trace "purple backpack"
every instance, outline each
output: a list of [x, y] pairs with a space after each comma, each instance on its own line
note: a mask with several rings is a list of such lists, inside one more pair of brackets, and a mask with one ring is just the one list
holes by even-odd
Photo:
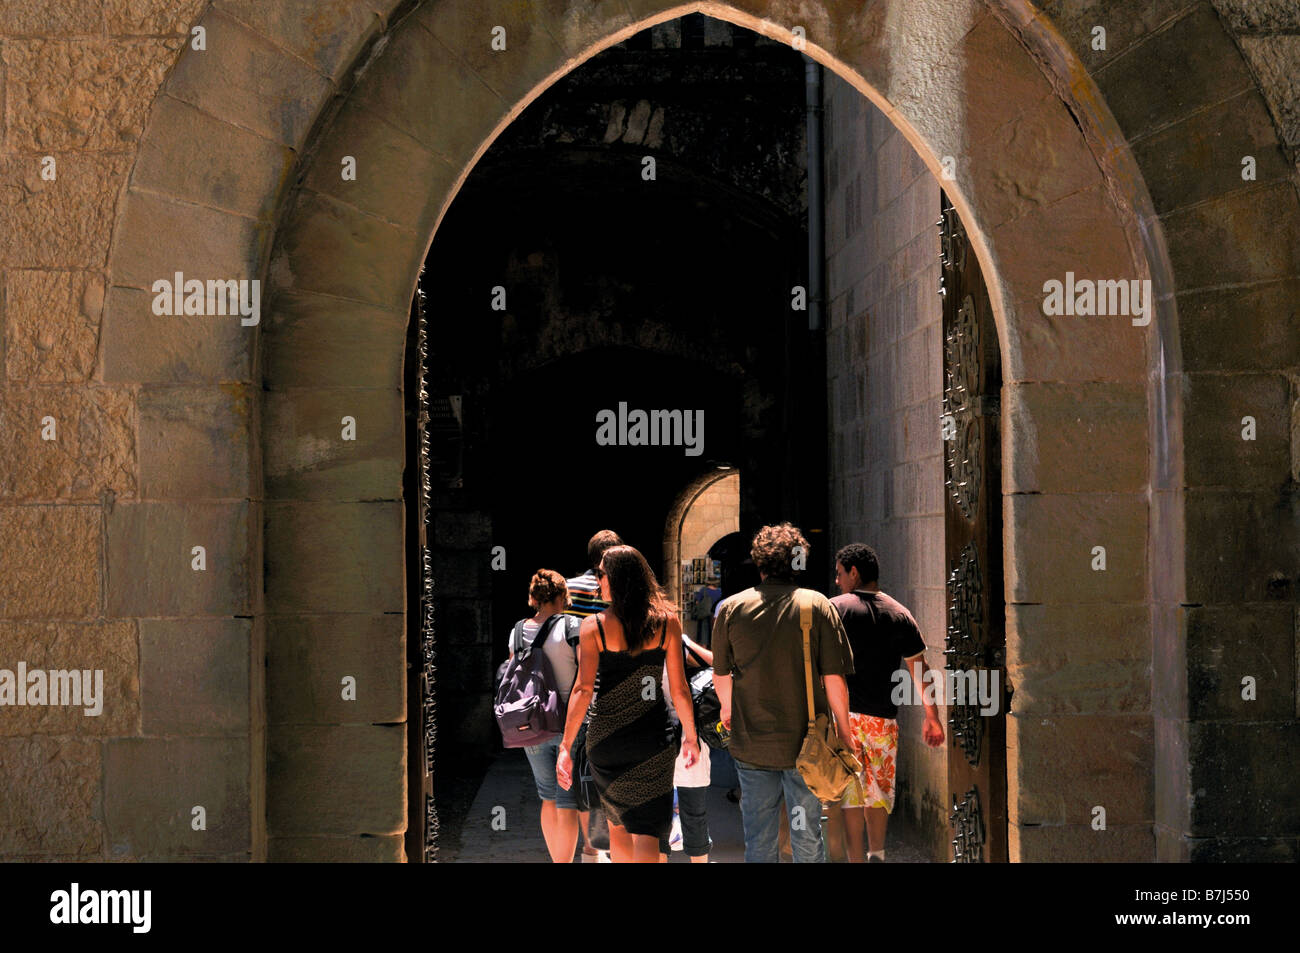
[[497, 687], [494, 710], [505, 748], [530, 747], [551, 739], [563, 732], [565, 713], [560, 706], [560, 696], [555, 675], [542, 647], [555, 623], [564, 624], [564, 616], [556, 613], [540, 627], [529, 645], [522, 646], [522, 622], [518, 623], [511, 637], [511, 645], [521, 644], [521, 649], [504, 665], [504, 673]]

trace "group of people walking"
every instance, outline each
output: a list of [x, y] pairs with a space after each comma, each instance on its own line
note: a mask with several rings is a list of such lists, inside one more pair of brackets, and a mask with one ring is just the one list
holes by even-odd
[[[842, 814], [833, 828], [850, 862], [884, 861], [886, 822], [894, 804], [898, 708], [890, 702], [894, 675], [904, 661], [919, 691], [925, 678], [924, 643], [910, 611], [878, 589], [879, 561], [868, 545], [850, 543], [836, 554], [836, 583], [842, 594], [833, 599], [795, 584], [795, 568], [808, 554], [808, 542], [796, 527], [784, 523], [763, 527], [754, 537], [750, 553], [760, 584], [722, 599], [715, 610], [710, 647], [702, 646], [683, 634], [679, 615], [642, 554], [605, 529], [588, 542], [589, 570], [570, 580], [551, 570], [539, 570], [530, 581], [529, 601], [536, 614], [513, 627], [509, 646], [512, 658], [543, 634], [541, 647], [555, 677], [565, 714], [562, 734], [526, 749], [540, 800], [543, 833], [553, 862], [571, 863], [582, 831], [584, 861], [596, 859], [586, 821], [574, 796], [573, 747], [585, 725], [585, 756], [609, 829], [609, 855], [614, 862], [660, 862], [667, 859], [676, 792], [684, 849], [694, 862], [707, 862], [710, 845], [704, 804], [709, 780], [709, 747], [701, 742], [686, 672], [687, 660], [711, 667], [728, 751], [737, 766], [747, 862], [777, 862], [786, 823], [794, 862], [826, 862], [821, 804], [795, 766], [809, 723], [807, 684], [812, 684], [814, 710], [832, 716], [837, 734], [863, 767], [841, 803], [826, 807]], [[942, 745], [945, 735], [934, 704], [927, 703], [922, 738], [930, 746]], [[800, 606], [811, 608], [811, 678], [806, 677]]]

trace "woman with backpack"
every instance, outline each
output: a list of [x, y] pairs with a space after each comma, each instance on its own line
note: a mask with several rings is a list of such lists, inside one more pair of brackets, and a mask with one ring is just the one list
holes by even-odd
[[700, 758], [689, 689], [685, 679], [680, 620], [641, 553], [629, 546], [616, 546], [606, 550], [596, 571], [608, 609], [583, 620], [580, 632], [579, 669], [556, 768], [559, 784], [567, 789], [573, 784], [571, 749], [590, 703], [598, 675], [601, 688], [586, 734], [586, 758], [609, 823], [611, 856], [615, 862], [659, 863], [659, 840], [671, 830], [674, 770], [679, 750], [678, 736], [665, 703], [661, 677], [666, 661], [669, 689], [681, 720], [681, 742], [686, 767], [692, 767]]
[[[531, 579], [529, 590], [529, 603], [536, 611], [532, 617], [520, 621], [512, 630], [509, 648], [511, 659], [525, 647], [533, 647], [535, 640], [544, 639], [539, 645], [554, 676], [562, 713], [566, 710], [578, 668], [577, 649], [571, 642], [578, 620], [564, 614], [569, 602], [566, 580], [559, 572], [540, 568]], [[541, 827], [553, 863], [572, 863], [579, 833], [579, 813], [572, 789], [558, 787], [556, 772], [557, 754], [561, 736], [557, 735], [536, 745], [524, 748], [541, 802]]]

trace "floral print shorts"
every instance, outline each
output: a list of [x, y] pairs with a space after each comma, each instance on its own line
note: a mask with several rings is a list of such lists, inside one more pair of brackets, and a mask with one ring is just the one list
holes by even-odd
[[861, 784], [851, 783], [841, 802], [842, 807], [864, 807], [882, 808], [891, 813], [895, 799], [895, 775], [898, 734], [897, 720], [864, 715], [850, 712], [850, 732], [863, 746], [864, 769], [858, 776]]

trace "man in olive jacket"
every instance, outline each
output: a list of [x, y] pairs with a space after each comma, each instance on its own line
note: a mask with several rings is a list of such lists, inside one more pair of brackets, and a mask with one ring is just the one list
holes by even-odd
[[760, 574], [761, 584], [727, 598], [720, 606], [713, 631], [714, 683], [721, 703], [723, 724], [731, 731], [729, 748], [739, 772], [747, 862], [777, 862], [781, 798], [789, 811], [792, 850], [794, 862], [826, 862], [826, 855], [821, 835], [821, 805], [794, 766], [808, 726], [807, 695], [799, 604], [808, 605], [812, 611], [811, 647], [815, 711], [834, 714], [838, 733], [851, 750], [859, 750], [849, 731], [848, 691], [845, 676], [853, 673], [852, 653], [839, 615], [824, 594], [797, 587], [793, 576], [807, 558], [808, 543], [799, 530], [788, 523], [763, 527], [754, 537], [751, 555]]

